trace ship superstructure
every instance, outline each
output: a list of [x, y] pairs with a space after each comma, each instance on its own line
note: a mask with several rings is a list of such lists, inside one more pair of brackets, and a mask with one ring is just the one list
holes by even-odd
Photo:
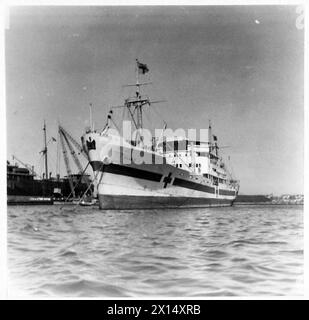
[[[225, 206], [232, 205], [238, 193], [239, 187], [239, 182], [233, 178], [219, 154], [219, 149], [217, 137], [213, 135], [210, 122], [207, 131], [207, 135], [200, 139], [179, 136], [171, 137], [165, 136], [166, 122], [160, 137], [146, 137], [143, 125], [143, 108], [159, 101], [151, 101], [148, 96], [142, 95], [140, 91], [141, 86], [148, 83], [139, 83], [139, 75], [149, 71], [148, 66], [136, 60], [136, 74], [135, 95], [126, 99], [123, 105], [112, 108], [108, 115], [107, 123], [102, 131], [96, 131], [92, 125], [87, 130], [82, 139], [84, 149], [88, 155], [89, 162], [93, 168], [100, 208], [105, 209], [116, 209], [194, 207]], [[120, 133], [111, 126], [115, 108], [124, 108], [128, 111], [134, 131], [129, 134]]]

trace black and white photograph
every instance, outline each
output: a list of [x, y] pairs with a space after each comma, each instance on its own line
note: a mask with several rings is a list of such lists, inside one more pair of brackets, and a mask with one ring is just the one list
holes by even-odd
[[112, 5], [103, 3], [94, 5], [9, 5], [5, 7], [4, 36], [4, 116], [6, 176], [3, 171], [5, 230], [5, 299], [77, 299], [82, 298], [177, 299], [305, 297], [304, 243], [305, 149], [305, 5], [283, 3], [262, 5], [231, 2], [225, 4], [213, 2], [203, 4]]

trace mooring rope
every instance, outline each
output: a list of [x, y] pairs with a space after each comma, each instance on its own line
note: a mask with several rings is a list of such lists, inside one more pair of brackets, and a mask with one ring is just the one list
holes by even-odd
[[[75, 207], [74, 206], [73, 212], [76, 209], [84, 197], [86, 193], [87, 193], [91, 186], [91, 184], [90, 184], [87, 189], [79, 200]], [[101, 173], [101, 170], [104, 164], [102, 163], [104, 162], [102, 162], [100, 167], [94, 179], [95, 180], [96, 180], [99, 173]], [[99, 185], [101, 181], [103, 176], [103, 171], [99, 182]]]
[[[74, 186], [73, 190], [71, 190], [70, 194], [69, 194], [64, 203], [65, 204], [68, 200], [77, 187], [81, 181], [85, 172], [88, 167], [89, 163], [90, 164], [89, 160], [88, 162], [79, 179], [78, 183]], [[62, 209], [64, 205], [63, 204], [60, 208], [60, 210]], [[90, 183], [87, 189], [89, 188], [90, 185], [91, 187], [91, 183]]]

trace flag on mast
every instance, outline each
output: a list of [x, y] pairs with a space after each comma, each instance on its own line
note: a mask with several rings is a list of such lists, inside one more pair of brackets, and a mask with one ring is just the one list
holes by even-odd
[[144, 74], [148, 72], [149, 72], [149, 70], [147, 65], [139, 62], [137, 58], [136, 60], [138, 69], [138, 73], [140, 74]]

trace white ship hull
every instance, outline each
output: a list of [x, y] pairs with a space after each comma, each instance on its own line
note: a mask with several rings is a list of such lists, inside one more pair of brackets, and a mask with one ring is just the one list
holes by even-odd
[[101, 209], [136, 209], [159, 208], [198, 207], [231, 206], [237, 195], [237, 190], [224, 186], [215, 186], [207, 183], [202, 175], [193, 175], [189, 172], [175, 167], [166, 163], [162, 164], [144, 164], [138, 165], [134, 164], [126, 165], [122, 163], [112, 163], [106, 164], [100, 159], [95, 160], [98, 154], [94, 151], [89, 152], [91, 164], [96, 177], [99, 205]]
[[[105, 128], [100, 133], [94, 130], [92, 120], [90, 122], [92, 129], [88, 130], [82, 139], [84, 148], [94, 172], [94, 181], [96, 185], [100, 209], [130, 209], [194, 207], [231, 206], [237, 195], [239, 187], [238, 183], [228, 175], [224, 165], [218, 155], [217, 137], [212, 134], [210, 123], [207, 133], [207, 137], [202, 135], [202, 139], [198, 141], [194, 138], [183, 138], [184, 146], [179, 145], [179, 139], [173, 139], [174, 148], [167, 150], [166, 136], [158, 137], [154, 136], [143, 128], [143, 107], [152, 105], [161, 101], [152, 101], [140, 92], [140, 86], [148, 83], [139, 83], [139, 74], [144, 74], [149, 71], [148, 66], [136, 60], [136, 76], [135, 95], [125, 99], [124, 106], [118, 106], [114, 108], [125, 108], [131, 117], [130, 124], [134, 124], [134, 135], [130, 127], [123, 125], [122, 136], [110, 128], [111, 121], [117, 129], [113, 118], [113, 109], [109, 111]], [[161, 135], [167, 130], [166, 123]]]

